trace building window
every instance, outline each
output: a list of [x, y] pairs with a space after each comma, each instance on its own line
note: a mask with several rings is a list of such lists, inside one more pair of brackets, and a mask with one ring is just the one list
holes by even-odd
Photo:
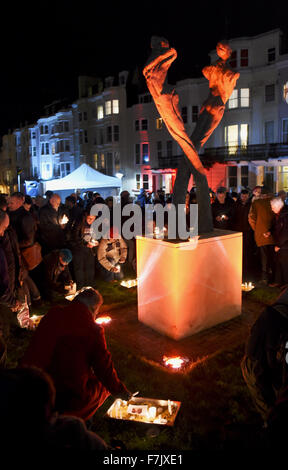
[[276, 51], [274, 46], [273, 48], [269, 48], [267, 51], [268, 64], [269, 63], [274, 62], [276, 58]]
[[37, 156], [36, 149], [37, 151], [36, 147], [32, 147], [32, 154], [33, 156]]
[[237, 50], [233, 50], [231, 55], [230, 58], [229, 64], [231, 68], [236, 68], [237, 66]]
[[146, 119], [142, 119], [141, 122], [141, 130], [148, 130], [148, 120]]
[[288, 119], [283, 119], [282, 124], [282, 141], [284, 144], [288, 144]]
[[45, 143], [45, 154], [48, 155], [49, 155], [49, 143]]
[[275, 100], [275, 85], [273, 84], [271, 85], [266, 85], [265, 88], [265, 100], [266, 102], [270, 102]]
[[198, 120], [198, 105], [193, 105], [192, 108], [192, 122], [197, 122]]
[[114, 125], [113, 127], [113, 131], [114, 141], [117, 142], [119, 141], [119, 127], [118, 125]]
[[107, 140], [108, 144], [110, 142], [112, 142], [112, 126], [108, 126], [107, 129]]
[[170, 141], [167, 141], [166, 145], [167, 153], [167, 157], [172, 157], [173, 144], [172, 140], [168, 140]]
[[98, 167], [98, 155], [96, 152], [93, 156], [95, 170], [96, 169], [97, 171]]
[[187, 123], [188, 118], [187, 107], [185, 106], [186, 107], [182, 107], [181, 112], [182, 118], [184, 123]]
[[228, 101], [228, 108], [230, 109], [237, 108], [238, 106], [238, 90], [236, 89], [234, 89]]
[[240, 66], [243, 67], [247, 67], [248, 65], [248, 49], [241, 49], [240, 58]]
[[109, 151], [106, 155], [106, 159], [107, 165], [106, 164], [107, 174], [109, 175], [113, 175], [113, 154], [110, 152]]
[[231, 188], [237, 188], [237, 166], [228, 166], [228, 187]]
[[111, 115], [112, 111], [111, 101], [106, 101], [105, 104], [105, 115]]
[[119, 101], [118, 99], [114, 99], [113, 101], [112, 99], [112, 110], [113, 114], [119, 114]]
[[105, 169], [105, 156], [103, 152], [100, 156], [100, 167], [101, 169]]
[[140, 190], [141, 180], [141, 176], [140, 174], [136, 174], [136, 190]]
[[159, 141], [157, 143], [157, 157], [160, 158], [162, 157], [162, 143], [163, 142]]
[[157, 118], [156, 121], [156, 128], [157, 130], [161, 130], [163, 127], [163, 119], [161, 118]]
[[249, 107], [250, 101], [250, 93], [249, 88], [241, 88], [240, 90], [236, 89], [234, 89], [228, 101], [228, 109], [232, 109], [240, 107]]
[[248, 142], [248, 124], [241, 124], [239, 125], [234, 125], [224, 127], [224, 140], [225, 144], [229, 149], [229, 154], [234, 154], [238, 152], [239, 146], [242, 150], [247, 148]]
[[136, 144], [135, 147], [135, 164], [138, 164], [136, 165], [140, 164], [140, 144]]
[[273, 143], [274, 141], [274, 121], [268, 121], [264, 123], [266, 124], [265, 125], [264, 134], [265, 143]]
[[71, 164], [68, 162], [61, 162], [60, 165], [60, 178], [62, 178], [69, 174], [71, 171]]
[[100, 120], [104, 118], [104, 116], [103, 105], [99, 105], [98, 107], [97, 105], [97, 119]]
[[245, 165], [241, 166], [241, 185], [242, 187], [247, 188], [248, 186], [249, 168], [248, 165]]
[[78, 121], [81, 122], [82, 120], [82, 112], [78, 112]]
[[143, 189], [148, 190], [149, 188], [149, 175], [147, 174], [143, 174]]
[[135, 131], [139, 131], [140, 127], [139, 122], [139, 120], [135, 120]]
[[147, 164], [149, 161], [150, 160], [149, 155], [149, 144], [147, 143], [142, 143], [142, 162], [143, 164]]
[[283, 97], [287, 104], [288, 102], [288, 82], [286, 82], [283, 87]]

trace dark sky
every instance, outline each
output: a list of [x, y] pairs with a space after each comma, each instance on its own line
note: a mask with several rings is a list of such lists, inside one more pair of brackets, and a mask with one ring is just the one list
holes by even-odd
[[[116, 7], [110, 2], [94, 2], [63, 3], [59, 0], [54, 6], [49, 2], [43, 2], [30, 6], [29, 1], [21, 10], [13, 4], [2, 18], [1, 37], [0, 135], [26, 121], [34, 123], [40, 115], [44, 105], [61, 98], [75, 99], [77, 95], [77, 77], [81, 74], [93, 74], [103, 77], [115, 74], [122, 70], [132, 70], [137, 66], [142, 67], [149, 55], [151, 34], [165, 36], [178, 53], [178, 57], [168, 72], [172, 82], [178, 79], [200, 75], [201, 69], [209, 60], [208, 54], [220, 39], [257, 34], [279, 27], [285, 28], [285, 13], [282, 2], [273, 1], [273, 10], [262, 5], [261, 10], [251, 12], [249, 8], [253, 2], [227, 3], [219, 2], [219, 5], [198, 1], [199, 5], [195, 8], [195, 2], [150, 2], [117, 3]], [[155, 13], [154, 8], [161, 3], [162, 7]]]

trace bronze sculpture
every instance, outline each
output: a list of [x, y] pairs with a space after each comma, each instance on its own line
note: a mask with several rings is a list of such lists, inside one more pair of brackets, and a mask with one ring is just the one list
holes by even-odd
[[233, 90], [240, 75], [231, 70], [227, 62], [233, 50], [224, 42], [218, 42], [216, 49], [219, 58], [215, 63], [205, 67], [202, 72], [209, 82], [210, 93], [201, 108], [196, 126], [191, 138], [187, 135], [181, 114], [178, 107], [179, 98], [174, 87], [167, 84], [167, 71], [177, 56], [176, 50], [170, 47], [167, 39], [153, 36], [151, 40], [152, 53], [143, 72], [148, 87], [158, 111], [171, 135], [181, 147], [184, 152], [184, 158], [180, 159], [176, 178], [173, 190], [173, 202], [177, 210], [178, 204], [184, 204], [189, 180], [192, 173], [196, 187], [198, 210], [198, 233], [204, 233], [213, 231], [213, 225], [208, 184], [203, 165], [198, 154], [199, 150], [207, 141], [223, 117], [225, 105]]

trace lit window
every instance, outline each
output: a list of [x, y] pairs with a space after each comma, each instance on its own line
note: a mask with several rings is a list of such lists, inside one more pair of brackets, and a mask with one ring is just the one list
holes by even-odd
[[114, 99], [113, 101], [112, 99], [112, 108], [113, 114], [119, 114], [119, 101], [118, 99]]
[[140, 190], [141, 179], [141, 175], [140, 174], [136, 174], [136, 189], [139, 190]]
[[286, 102], [287, 104], [288, 102], [288, 82], [286, 82], [283, 87], [283, 95], [284, 99]]
[[241, 88], [240, 93], [240, 106], [243, 107], [249, 107], [249, 88]]
[[230, 109], [237, 108], [238, 106], [238, 90], [236, 89], [234, 89], [228, 101], [228, 108]]
[[112, 101], [106, 101], [105, 104], [105, 115], [110, 115], [112, 111], [111, 102]]
[[143, 164], [145, 164], [149, 162], [149, 147], [148, 143], [142, 143], [142, 160]]
[[235, 124], [237, 125], [226, 126], [224, 130], [225, 134], [224, 135], [225, 145], [228, 146], [229, 150], [229, 154], [235, 154], [240, 146], [243, 149], [247, 148], [248, 142], [248, 124], [243, 124], [239, 125]]
[[157, 118], [156, 121], [156, 128], [157, 130], [161, 130], [163, 126], [163, 119], [161, 118]]
[[102, 153], [100, 156], [100, 165], [101, 169], [105, 169], [105, 155]]
[[96, 152], [93, 156], [94, 160], [94, 166], [97, 171], [98, 168], [98, 155]]
[[241, 124], [240, 127], [240, 144], [242, 149], [247, 147], [248, 143], [248, 124]]
[[99, 105], [97, 108], [97, 119], [103, 119], [104, 115], [103, 109], [103, 105]]

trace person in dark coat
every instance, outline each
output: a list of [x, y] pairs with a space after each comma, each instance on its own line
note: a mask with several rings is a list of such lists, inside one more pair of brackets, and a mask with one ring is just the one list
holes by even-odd
[[22, 360], [21, 365], [40, 367], [52, 377], [56, 390], [56, 409], [59, 413], [76, 416], [86, 420], [90, 419], [110, 394], [118, 398], [129, 400], [131, 395], [124, 384], [119, 378], [113, 364], [111, 355], [107, 348], [103, 327], [95, 322], [99, 309], [103, 302], [102, 296], [94, 288], [88, 288], [79, 293], [71, 303], [64, 307], [56, 306], [50, 309], [41, 321]]
[[24, 205], [25, 197], [20, 193], [13, 193], [8, 201], [8, 214], [10, 219], [10, 223], [17, 235], [18, 240], [20, 249], [24, 249], [33, 245], [36, 238], [36, 234], [37, 226], [33, 217], [29, 212], [25, 210]]
[[286, 362], [286, 344], [288, 340], [288, 290], [286, 289], [278, 298], [274, 304], [265, 308], [264, 310], [251, 328], [250, 335], [246, 344], [245, 354], [241, 363], [242, 374], [251, 395], [256, 408], [266, 423], [270, 412], [274, 406], [278, 397], [288, 385], [288, 366]]
[[213, 224], [214, 228], [225, 230], [231, 230], [232, 226], [235, 203], [232, 198], [228, 197], [226, 188], [222, 187], [218, 187], [216, 194], [216, 200], [211, 204], [212, 215], [213, 219]]
[[3, 241], [5, 233], [9, 225], [9, 217], [5, 211], [0, 210], [0, 305], [3, 304], [10, 308], [16, 307], [16, 300], [15, 293], [12, 288], [9, 276], [9, 272], [7, 260], [4, 249], [3, 245]]
[[249, 190], [243, 189], [240, 194], [239, 199], [235, 203], [232, 225], [232, 229], [238, 232], [242, 232], [243, 245], [242, 266], [242, 281], [250, 281], [254, 277], [255, 271], [255, 264], [257, 264], [257, 260], [255, 256], [256, 251], [256, 247], [254, 239], [254, 233], [249, 223], [248, 218], [249, 213], [251, 205], [251, 200], [249, 197]]
[[45, 297], [49, 299], [53, 299], [55, 294], [59, 293], [63, 295], [69, 291], [73, 284], [73, 280], [68, 266], [72, 259], [72, 252], [68, 249], [63, 249], [59, 250], [54, 250], [43, 257], [43, 274], [42, 287], [41, 289]]
[[44, 255], [55, 249], [60, 249], [65, 247], [64, 225], [63, 227], [60, 222], [59, 212], [59, 208], [61, 201], [61, 197], [57, 194], [53, 194], [49, 200], [45, 205], [40, 208], [39, 215], [39, 226], [41, 243]]
[[248, 217], [249, 223], [254, 232], [254, 238], [260, 253], [261, 271], [261, 279], [259, 282], [260, 285], [266, 285], [270, 282], [273, 282], [275, 266], [274, 246], [275, 244], [271, 231], [274, 218], [274, 214], [271, 208], [270, 202], [273, 197], [269, 188], [262, 187], [260, 196], [252, 202]]
[[85, 210], [79, 219], [75, 223], [71, 231], [69, 245], [73, 255], [73, 263], [72, 261], [74, 277], [79, 290], [83, 287], [93, 286], [95, 279], [96, 260], [98, 241], [93, 236], [92, 225], [96, 216], [90, 215], [90, 211]]
[[278, 198], [273, 198], [270, 202], [272, 210], [275, 215], [275, 217], [271, 231], [274, 239], [275, 245], [275, 272], [274, 283], [270, 285], [273, 287], [279, 286], [283, 286], [288, 284], [288, 208], [281, 197], [276, 197]]

